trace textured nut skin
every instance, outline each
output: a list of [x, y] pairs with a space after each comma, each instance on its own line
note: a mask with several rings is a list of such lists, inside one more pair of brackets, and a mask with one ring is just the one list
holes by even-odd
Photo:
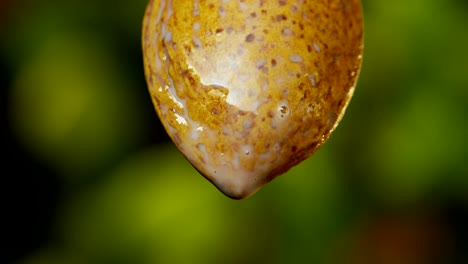
[[360, 69], [363, 45], [363, 26], [360, 0], [149, 0], [143, 24], [143, 48], [145, 72], [150, 94], [157, 113], [168, 133], [179, 149], [197, 170], [226, 195], [234, 199], [240, 199], [250, 196], [262, 186], [308, 157], [326, 141], [339, 122], [352, 96]]

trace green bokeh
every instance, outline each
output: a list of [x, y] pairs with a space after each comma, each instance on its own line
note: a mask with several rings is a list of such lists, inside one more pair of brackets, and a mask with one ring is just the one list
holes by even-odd
[[19, 71], [12, 89], [11, 103], [14, 126], [18, 135], [30, 149], [67, 174], [82, 175], [97, 168], [102, 163], [113, 158], [124, 150], [142, 134], [138, 129], [142, 128], [138, 110], [135, 106], [138, 102], [127, 87], [131, 86], [121, 73], [125, 69], [119, 69], [118, 62], [99, 40], [96, 36], [88, 36], [83, 34], [54, 32], [47, 40]]

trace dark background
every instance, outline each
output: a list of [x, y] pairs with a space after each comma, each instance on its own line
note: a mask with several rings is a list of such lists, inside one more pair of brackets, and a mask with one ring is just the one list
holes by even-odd
[[468, 259], [468, 168], [466, 164], [468, 124], [468, 3], [461, 0], [427, 0], [363, 1], [365, 16], [365, 50], [362, 70], [355, 95], [341, 123], [328, 142], [314, 155], [246, 200], [233, 201], [223, 196], [189, 165], [169, 140], [154, 111], [147, 91], [143, 73], [140, 36], [145, 1], [4, 1], [0, 2], [0, 64], [2, 144], [2, 245], [1, 263], [301, 263], [466, 263]]

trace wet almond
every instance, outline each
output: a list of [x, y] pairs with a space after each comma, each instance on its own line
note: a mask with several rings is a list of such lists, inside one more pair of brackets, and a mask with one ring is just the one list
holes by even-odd
[[363, 24], [360, 0], [204, 0], [150, 0], [146, 12], [143, 29], [143, 47], [145, 74], [151, 97], [157, 113], [167, 132], [179, 149], [196, 169], [226, 195], [234, 199], [241, 199], [251, 195], [264, 185], [310, 156], [327, 140], [340, 121], [352, 96], [360, 70], [363, 45]]

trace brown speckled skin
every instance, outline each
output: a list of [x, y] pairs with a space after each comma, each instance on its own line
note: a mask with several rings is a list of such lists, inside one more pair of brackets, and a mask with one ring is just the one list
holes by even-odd
[[152, 100], [159, 117], [173, 141], [193, 166], [227, 196], [237, 200], [250, 196], [262, 186], [308, 157], [326, 141], [339, 122], [352, 96], [360, 69], [363, 45], [363, 26], [360, 0], [150, 0], [145, 15], [143, 29], [143, 48], [145, 72]]

